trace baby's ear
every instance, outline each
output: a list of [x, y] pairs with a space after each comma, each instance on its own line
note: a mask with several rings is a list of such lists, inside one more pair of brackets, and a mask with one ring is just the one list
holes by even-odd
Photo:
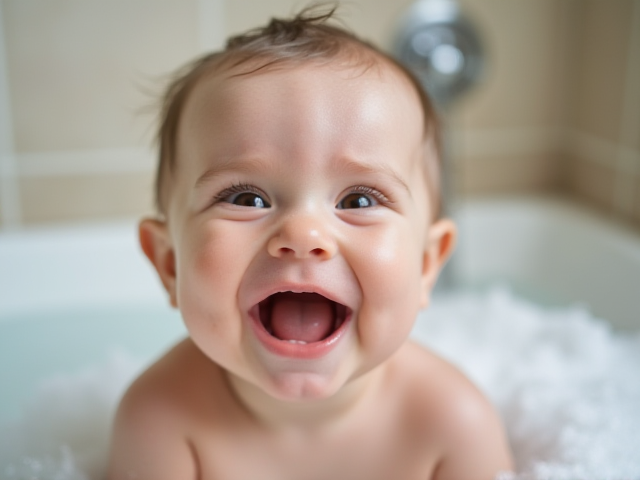
[[166, 223], [158, 220], [150, 219], [145, 219], [140, 222], [139, 229], [139, 239], [142, 250], [155, 268], [169, 296], [170, 302], [173, 307], [177, 307], [175, 255], [174, 251]]
[[430, 299], [430, 294], [436, 282], [439, 273], [453, 251], [456, 242], [457, 230], [454, 223], [448, 219], [441, 219], [432, 224], [428, 231], [423, 260], [421, 299], [421, 308], [425, 308], [428, 304]]

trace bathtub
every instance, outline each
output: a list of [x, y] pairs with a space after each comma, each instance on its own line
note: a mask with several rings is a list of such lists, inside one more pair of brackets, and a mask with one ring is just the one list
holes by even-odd
[[16, 417], [24, 400], [30, 395], [39, 380], [54, 372], [65, 372], [102, 361], [106, 356], [119, 351], [128, 352], [143, 358], [152, 358], [186, 333], [178, 313], [169, 307], [156, 275], [137, 245], [137, 220], [131, 219], [109, 223], [31, 228], [17, 232], [8, 232], [0, 235], [0, 385], [11, 385], [0, 392], [0, 421]]
[[[100, 413], [105, 418], [97, 428], [93, 457], [78, 460], [89, 478], [98, 478], [103, 467], [108, 423], [113, 407], [126, 384], [140, 369], [185, 334], [179, 315], [170, 308], [158, 280], [137, 246], [135, 219], [111, 223], [34, 228], [0, 234], [0, 433], [3, 424], [12, 425], [12, 439], [3, 446], [35, 426], [23, 417], [48, 415], [62, 418], [71, 413], [49, 413], [52, 396], [72, 385], [83, 385], [85, 398], [95, 399], [96, 378], [116, 378]], [[596, 346], [620, 340], [631, 355], [640, 354], [640, 326], [640, 235], [564, 199], [541, 197], [501, 197], [463, 202], [454, 215], [460, 230], [460, 240], [443, 282], [455, 290], [440, 288], [434, 296], [433, 307], [417, 325], [432, 323], [413, 335], [418, 338], [438, 337], [432, 333], [449, 327], [451, 314], [473, 318], [475, 309], [490, 312], [512, 308], [528, 322], [531, 316], [555, 318], [542, 329], [531, 330], [533, 336], [559, 338], [555, 361], [574, 362], [562, 352], [569, 343], [573, 352], [582, 350], [572, 332], [589, 316], [587, 335]], [[498, 374], [511, 359], [495, 356], [493, 345], [481, 351], [477, 344], [487, 333], [512, 328], [511, 338], [522, 336], [523, 328], [511, 326], [509, 319], [499, 326], [477, 330], [472, 339], [460, 339], [460, 331], [479, 328], [471, 318], [469, 325], [441, 335], [441, 344], [433, 347], [459, 364], [501, 408], [505, 420], [513, 425], [508, 434], [520, 452], [519, 468], [531, 478], [544, 478], [550, 450], [558, 450], [558, 442], [531, 440], [535, 426], [527, 426], [521, 412], [534, 396], [524, 394], [527, 385], [504, 389]], [[640, 428], [640, 381], [619, 380], [634, 390], [625, 393], [627, 413]], [[511, 372], [515, 383], [548, 375], [544, 372]], [[581, 478], [579, 468], [587, 468], [577, 460], [566, 478]], [[541, 345], [532, 358], [548, 361], [549, 349]], [[624, 477], [640, 479], [640, 460], [631, 459], [627, 473], [638, 467], [638, 475]], [[563, 334], [552, 333], [566, 320], [573, 325]], [[78, 434], [68, 443], [87, 444], [86, 436]], [[62, 450], [59, 465], [69, 465], [68, 450]], [[63, 424], [76, 421], [80, 430], [88, 427], [74, 417]], [[21, 478], [15, 470], [12, 477], [0, 469], [0, 477]], [[566, 406], [553, 404], [553, 416]], [[467, 358], [455, 358], [458, 351], [465, 350]], [[619, 463], [634, 454], [622, 452]], [[570, 308], [572, 313], [556, 314], [562, 308]], [[547, 384], [547, 390], [557, 390], [557, 384]], [[499, 292], [484, 293], [501, 284]], [[70, 400], [62, 394], [61, 403], [69, 404]], [[35, 461], [42, 468], [44, 456]], [[63, 473], [60, 478], [77, 478]], [[527, 359], [519, 368], [526, 369]]]
[[511, 285], [514, 290], [526, 297], [546, 305], [582, 304], [597, 316], [607, 320], [616, 328], [626, 330], [640, 330], [640, 232], [613, 222], [592, 211], [569, 201], [551, 197], [519, 197], [478, 200], [462, 204], [456, 216], [460, 231], [460, 242], [450, 266], [455, 284], [468, 287], [477, 287], [503, 281]]

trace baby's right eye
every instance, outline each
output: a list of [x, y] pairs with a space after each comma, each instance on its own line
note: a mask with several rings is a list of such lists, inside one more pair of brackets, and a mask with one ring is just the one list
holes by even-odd
[[249, 192], [245, 192], [234, 196], [233, 200], [228, 202], [231, 203], [242, 206], [260, 208], [269, 208], [270, 206], [262, 197], [254, 193]]
[[238, 184], [239, 185], [234, 185], [220, 192], [216, 197], [216, 202], [228, 203], [244, 207], [261, 208], [270, 208], [271, 206], [269, 202], [265, 199], [266, 195], [258, 189], [250, 185], [246, 185]]

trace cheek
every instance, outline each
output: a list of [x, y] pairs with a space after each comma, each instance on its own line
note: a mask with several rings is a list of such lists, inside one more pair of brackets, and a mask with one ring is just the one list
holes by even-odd
[[238, 255], [240, 248], [240, 242], [234, 241], [224, 228], [209, 227], [203, 229], [198, 234], [189, 238], [182, 244], [180, 261], [178, 267], [178, 284], [182, 287], [181, 290], [208, 288], [212, 285], [224, 286], [223, 279], [232, 279], [237, 272]]
[[223, 334], [228, 335], [230, 331], [240, 334], [240, 324], [229, 320], [239, 314], [237, 298], [238, 286], [246, 268], [250, 246], [243, 241], [247, 236], [228, 225], [211, 223], [200, 228], [190, 228], [191, 232], [198, 232], [182, 240], [180, 247], [180, 256], [178, 260], [177, 283], [178, 304], [187, 327], [194, 337], [207, 334], [219, 337]]
[[362, 288], [363, 298], [358, 324], [360, 339], [363, 347], [379, 350], [381, 355], [388, 355], [397, 349], [406, 339], [414, 323], [420, 304], [420, 283], [422, 267], [422, 251], [415, 230], [408, 228], [400, 228], [396, 226], [370, 235], [366, 243], [353, 252], [357, 259], [351, 262]]
[[422, 260], [422, 251], [415, 231], [409, 228], [396, 227], [375, 231], [368, 235], [366, 241], [357, 245], [357, 258], [358, 265], [356, 273], [364, 291], [375, 292], [377, 296], [369, 299], [383, 306], [401, 301], [405, 302], [413, 300], [412, 293], [419, 291], [419, 282], [421, 274]]

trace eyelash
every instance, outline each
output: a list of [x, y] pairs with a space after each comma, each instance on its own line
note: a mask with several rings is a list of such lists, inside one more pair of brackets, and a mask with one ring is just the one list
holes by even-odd
[[[239, 183], [231, 185], [214, 196], [214, 203], [224, 202], [228, 197], [234, 194], [245, 193], [253, 193], [262, 197], [267, 198], [264, 192], [252, 185], [244, 183]], [[374, 196], [373, 197], [382, 204], [391, 204], [394, 202], [376, 188], [363, 185], [352, 186], [348, 191], [346, 195], [357, 193]]]
[[264, 192], [252, 185], [241, 183], [237, 183], [239, 184], [234, 184], [215, 195], [214, 199], [214, 203], [218, 203], [226, 200], [230, 196], [234, 194], [245, 193], [253, 193], [261, 197], [266, 198], [266, 196]]
[[350, 188], [348, 194], [359, 193], [363, 194], [370, 195], [376, 198], [380, 203], [387, 204], [393, 203], [387, 196], [377, 189], [369, 186], [360, 185], [356, 186]]

